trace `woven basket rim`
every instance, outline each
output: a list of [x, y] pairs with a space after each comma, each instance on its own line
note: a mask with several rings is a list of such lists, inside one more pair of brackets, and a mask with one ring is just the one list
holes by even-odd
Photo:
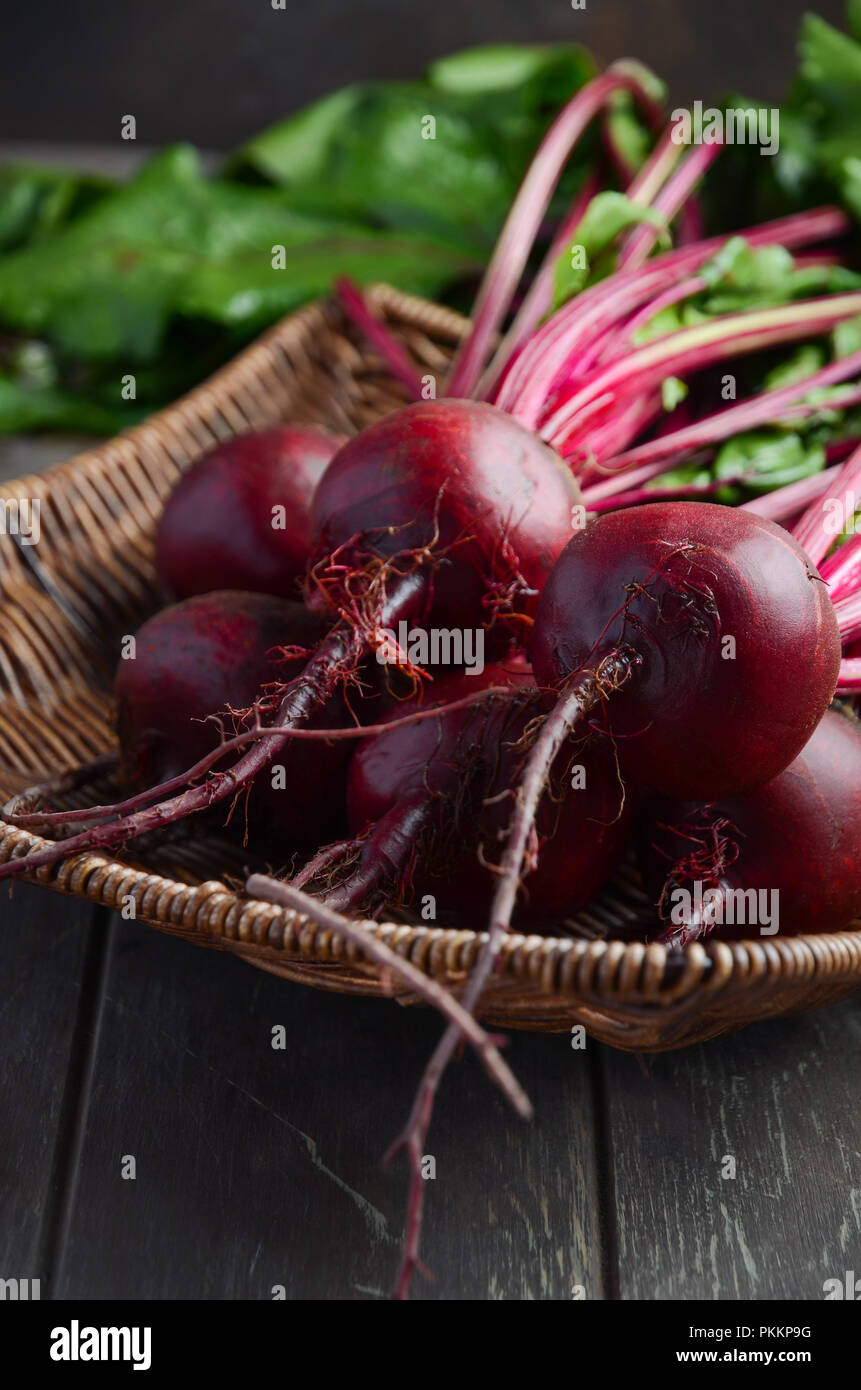
[[[676, 954], [663, 944], [613, 939], [590, 941], [576, 937], [514, 932], [507, 935], [501, 955], [502, 974], [520, 979], [521, 957], [530, 956], [528, 975], [543, 992], [580, 995], [575, 973], [584, 960], [591, 966], [588, 993], [604, 998], [616, 997], [621, 989], [631, 1003], [669, 1008], [700, 988], [720, 989], [733, 977], [749, 989], [782, 970], [795, 979], [854, 977], [861, 969], [861, 933], [851, 926], [840, 932], [732, 941], [713, 938], [704, 944], [695, 941]], [[205, 936], [216, 944], [319, 961], [362, 963], [358, 951], [304, 913], [234, 892], [218, 879], [192, 886], [102, 855], [83, 852], [26, 877], [56, 892], [82, 896], [114, 909], [127, 894], [136, 901], [141, 919], [188, 937]], [[484, 931], [361, 919], [362, 927], [434, 977], [452, 980], [467, 974], [488, 934]], [[34, 851], [51, 842], [0, 820], [0, 863]], [[685, 962], [673, 983], [666, 983], [666, 965], [672, 959]]]

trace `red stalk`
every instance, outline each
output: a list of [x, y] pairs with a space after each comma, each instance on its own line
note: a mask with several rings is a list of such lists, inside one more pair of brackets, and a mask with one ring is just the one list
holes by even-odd
[[822, 564], [832, 547], [838, 534], [829, 524], [839, 509], [846, 509], [849, 505], [855, 488], [861, 480], [861, 446], [850, 457], [827, 490], [817, 501], [813, 502], [793, 529], [794, 536], [807, 553], [815, 566]]
[[820, 568], [820, 572], [828, 584], [833, 599], [837, 605], [839, 600], [855, 594], [861, 581], [861, 535], [857, 534], [846, 541], [831, 555], [826, 558]]
[[454, 397], [467, 397], [472, 394], [483, 369], [490, 345], [505, 317], [526, 265], [529, 254], [557, 184], [573, 148], [591, 121], [616, 91], [629, 91], [654, 118], [656, 105], [634, 64], [619, 62], [581, 89], [556, 118], [540, 145], [509, 213], [475, 302], [472, 331], [456, 357], [446, 393]]
[[[721, 152], [721, 144], [698, 146], [691, 152], [652, 203], [654, 211], [662, 215], [668, 224], [672, 222], [691, 196], [694, 188]], [[651, 253], [658, 239], [658, 229], [650, 224], [643, 224], [633, 229], [622, 249], [619, 261], [619, 268], [629, 268], [641, 266]]]
[[[857, 591], [848, 594], [842, 598], [836, 598], [832, 589], [832, 598], [834, 602], [843, 643], [852, 642], [861, 637], [861, 592]], [[855, 581], [861, 576], [861, 559], [858, 555], [856, 547], [855, 566]]]
[[600, 191], [600, 182], [597, 175], [593, 174], [587, 179], [549, 249], [527, 292], [517, 313], [476, 389], [477, 399], [488, 399], [498, 380], [522, 345], [527, 341], [551, 306], [556, 263], [580, 222], [594, 196]]
[[785, 522], [805, 509], [812, 500], [822, 495], [840, 470], [840, 465], [834, 465], [824, 471], [744, 503], [742, 507], [768, 519], [778, 522]]
[[[835, 384], [861, 370], [861, 351], [834, 362], [798, 382], [746, 400], [702, 420], [603, 461], [602, 466], [612, 477], [584, 488], [584, 503], [606, 499], [622, 488], [639, 485], [666, 471], [689, 453], [712, 445], [758, 425], [781, 419], [801, 419], [827, 408], [821, 403], [806, 402], [798, 399], [813, 391]], [[848, 389], [827, 406], [834, 409], [850, 406], [861, 400], [861, 384]]]
[[582, 411], [598, 396], [612, 391], [616, 399], [659, 384], [668, 374], [680, 374], [700, 369], [716, 361], [745, 354], [775, 345], [825, 333], [841, 321], [861, 314], [861, 291], [729, 315], [666, 335], [592, 375], [551, 418], [543, 423], [540, 433], [551, 444], [563, 447]]
[[837, 694], [857, 694], [861, 689], [861, 658], [854, 658], [850, 659], [844, 659], [841, 663], [837, 689]]
[[411, 358], [402, 345], [373, 312], [359, 287], [346, 277], [339, 277], [335, 282], [335, 292], [343, 310], [383, 359], [392, 375], [406, 387], [413, 401], [422, 400], [423, 384]]
[[[727, 237], [716, 237], [692, 246], [664, 253], [637, 270], [621, 272], [588, 289], [560, 309], [536, 334], [514, 361], [499, 386], [494, 403], [512, 413], [530, 428], [535, 426], [547, 396], [549, 384], [567, 368], [573, 343], [580, 349], [608, 327], [626, 317], [655, 296], [701, 268], [726, 243]], [[738, 232], [754, 247], [779, 243], [789, 249], [843, 234], [849, 224], [844, 214], [835, 208], [823, 208]]]

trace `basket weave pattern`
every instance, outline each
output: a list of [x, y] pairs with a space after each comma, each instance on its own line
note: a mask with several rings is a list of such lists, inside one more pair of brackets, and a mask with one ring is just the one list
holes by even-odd
[[[289, 420], [351, 434], [404, 402], [375, 355], [356, 341], [333, 304], [323, 302], [288, 318], [185, 399], [93, 452], [0, 488], [0, 499], [39, 499], [41, 540], [28, 551], [4, 535], [0, 552], [0, 790], [4, 797], [62, 769], [71, 768], [114, 746], [111, 681], [118, 641], [158, 606], [152, 559], [154, 528], [167, 495], [192, 460], [232, 434]], [[861, 932], [691, 946], [673, 961], [661, 946], [615, 939], [633, 919], [636, 888], [623, 879], [577, 922], [590, 937], [509, 935], [480, 1013], [491, 1024], [552, 1031], [583, 1022], [592, 1034], [619, 1047], [657, 1050], [681, 1046], [768, 1016], [822, 1004], [861, 989]], [[298, 913], [250, 900], [213, 877], [190, 882], [95, 854], [79, 854], [32, 876], [51, 890], [115, 907], [134, 899], [137, 919], [199, 943], [232, 951], [262, 968], [324, 989], [409, 999], [344, 942]], [[368, 295], [426, 373], [442, 376], [466, 322], [450, 311], [381, 286]], [[366, 929], [422, 969], [457, 988], [475, 962], [483, 932], [370, 921]], [[45, 842], [0, 820], [0, 862], [27, 853]]]

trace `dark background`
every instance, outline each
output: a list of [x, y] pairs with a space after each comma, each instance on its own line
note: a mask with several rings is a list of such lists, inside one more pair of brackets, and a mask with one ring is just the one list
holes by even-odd
[[273, 11], [270, 0], [72, 0], [3, 0], [0, 45], [0, 140], [116, 141], [124, 113], [136, 115], [138, 142], [150, 146], [185, 139], [214, 149], [229, 147], [314, 98], [356, 79], [416, 76], [435, 56], [483, 42], [580, 40], [604, 60], [633, 55], [651, 65], [668, 81], [674, 101], [711, 100], [730, 87], [756, 99], [777, 100], [793, 70], [795, 42], [801, 15], [810, 8], [836, 24], [843, 18], [844, 0], [645, 0], [588, 0], [585, 11], [573, 10], [568, 0], [286, 0], [286, 10]]

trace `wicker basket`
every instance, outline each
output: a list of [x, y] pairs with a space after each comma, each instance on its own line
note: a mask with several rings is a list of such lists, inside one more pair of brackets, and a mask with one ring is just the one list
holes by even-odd
[[[5, 796], [62, 768], [72, 768], [113, 746], [111, 679], [116, 642], [157, 606], [152, 563], [152, 532], [165, 498], [187, 465], [219, 440], [247, 429], [286, 420], [352, 433], [403, 401], [375, 356], [356, 340], [333, 304], [323, 302], [288, 318], [192, 394], [102, 448], [0, 489], [1, 498], [40, 499], [41, 540], [37, 547], [19, 547], [6, 535], [0, 548], [0, 790]], [[582, 1022], [590, 1033], [621, 1048], [663, 1050], [713, 1036], [758, 1019], [824, 1004], [861, 989], [861, 931], [777, 940], [691, 945], [682, 955], [624, 938], [642, 905], [635, 883], [625, 874], [563, 935], [509, 937], [480, 1014], [491, 1024], [554, 1031]], [[198, 871], [152, 872], [153, 865], [81, 853], [33, 876], [47, 888], [114, 907], [132, 897], [139, 920], [204, 945], [231, 950], [261, 968], [328, 990], [366, 994], [391, 993], [393, 987], [339, 939], [301, 915], [244, 897], [219, 878], [227, 866], [215, 858]], [[427, 372], [443, 373], [466, 322], [448, 310], [379, 286], [369, 298]], [[480, 932], [391, 923], [368, 923], [366, 928], [422, 969], [456, 987], [470, 969], [484, 938]], [[0, 821], [0, 862], [43, 844], [43, 840]]]

